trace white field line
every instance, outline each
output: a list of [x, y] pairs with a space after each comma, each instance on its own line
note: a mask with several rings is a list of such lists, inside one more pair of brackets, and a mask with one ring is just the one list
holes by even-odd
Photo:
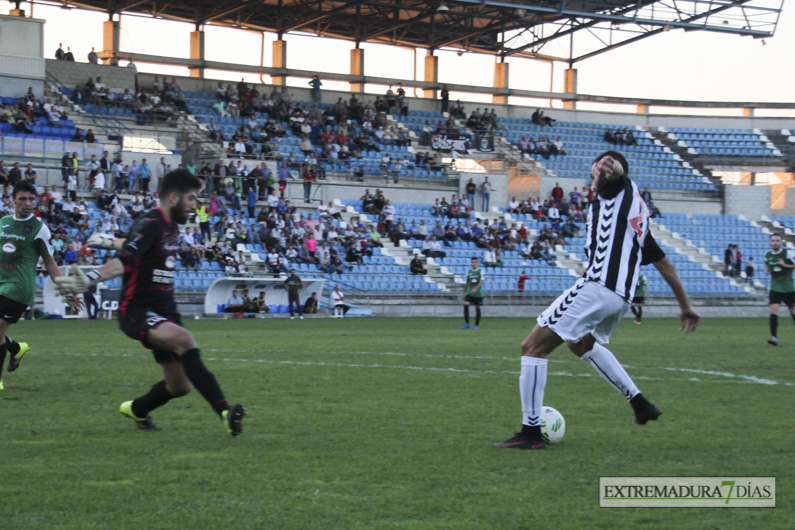
[[[452, 367], [432, 367], [424, 366], [345, 363], [318, 361], [309, 361], [258, 359], [218, 357], [208, 357], [208, 361], [242, 363], [328, 367], [386, 369], [425, 371], [457, 373], [498, 374], [518, 376], [520, 372], [508, 370], [489, 370], [467, 369]], [[704, 380], [696, 377], [675, 379], [668, 377], [654, 377], [634, 375], [633, 379], [644, 380], [653, 380], [713, 383], [732, 383], [795, 386], [793, 382], [781, 382], [749, 376], [734, 374], [726, 372], [707, 371], [683, 368], [658, 367], [663, 370], [696, 373], [706, 375], [720, 376], [726, 379]], [[516, 358], [488, 357], [484, 356], [456, 356], [383, 352], [325, 352], [330, 353], [365, 355], [381, 355], [411, 357], [502, 360], [518, 361]], [[137, 357], [138, 354], [123, 353], [119, 354], [107, 353], [60, 353], [61, 355], [81, 357], [105, 357], [109, 358], [126, 357]], [[593, 377], [593, 373], [575, 373], [562, 371], [548, 373], [551, 375], [569, 377]], [[248, 352], [264, 353], [270, 351], [282, 352], [285, 350], [243, 350]], [[558, 360], [562, 363], [575, 363], [576, 361]]]

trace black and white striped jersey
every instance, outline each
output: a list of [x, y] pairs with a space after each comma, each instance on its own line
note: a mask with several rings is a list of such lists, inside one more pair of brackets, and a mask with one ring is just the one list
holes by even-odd
[[596, 282], [615, 292], [628, 301], [632, 301], [640, 272], [640, 267], [643, 257], [643, 246], [649, 232], [649, 212], [636, 184], [625, 177], [623, 189], [610, 199], [598, 195], [589, 208], [588, 215], [585, 252], [588, 260], [588, 266], [584, 275], [587, 280]]

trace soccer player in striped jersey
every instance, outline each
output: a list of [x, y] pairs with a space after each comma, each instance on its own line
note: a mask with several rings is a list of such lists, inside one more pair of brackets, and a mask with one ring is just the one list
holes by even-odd
[[242, 404], [229, 405], [215, 377], [203, 364], [195, 338], [183, 326], [174, 297], [173, 286], [179, 246], [179, 225], [187, 222], [188, 212], [195, 210], [201, 181], [185, 169], [179, 169], [165, 174], [160, 183], [161, 206], [141, 214], [135, 221], [124, 240], [100, 234], [91, 235], [88, 244], [119, 250], [120, 254], [84, 276], [78, 268], [69, 276], [56, 279], [58, 294], [67, 295], [84, 292], [93, 284], [124, 275], [120, 305], [119, 326], [126, 335], [151, 350], [163, 373], [163, 379], [152, 386], [149, 392], [132, 401], [122, 402], [119, 412], [135, 421], [136, 426], [141, 429], [154, 429], [155, 425], [148, 413], [172, 400], [187, 395], [194, 386], [222, 420], [228, 432], [236, 438], [242, 431], [242, 421], [246, 411]]
[[[42, 258], [45, 269], [53, 279], [62, 275], [52, 255], [51, 235], [48, 226], [33, 215], [37, 194], [34, 185], [29, 180], [20, 180], [13, 188], [12, 196], [15, 208], [14, 215], [5, 216], [0, 221], [0, 390], [4, 389], [2, 377], [2, 366], [9, 353], [8, 371], [13, 373], [18, 367], [22, 358], [29, 350], [29, 344], [22, 342], [16, 342], [7, 335], [8, 328], [17, 322], [34, 300], [36, 273], [38, 260]], [[82, 302], [73, 296], [66, 300], [73, 310], [78, 311], [82, 308]]]
[[631, 305], [640, 273], [640, 265], [652, 263], [671, 288], [680, 307], [681, 328], [687, 332], [694, 330], [700, 322], [700, 316], [691, 306], [689, 299], [674, 267], [649, 233], [649, 214], [638, 188], [628, 177], [629, 166], [622, 154], [608, 150], [593, 162], [591, 173], [595, 198], [588, 212], [586, 251], [588, 266], [585, 274], [546, 309], [537, 319], [537, 324], [522, 344], [520, 392], [523, 415], [522, 428], [514, 437], [494, 446], [499, 448], [544, 449], [546, 445], [540, 432], [540, 420], [547, 377], [547, 356], [565, 341], [573, 353], [593, 366], [597, 372], [628, 400], [634, 411], [636, 423], [642, 425], [659, 417], [662, 411], [646, 399], [610, 350], [604, 346]]

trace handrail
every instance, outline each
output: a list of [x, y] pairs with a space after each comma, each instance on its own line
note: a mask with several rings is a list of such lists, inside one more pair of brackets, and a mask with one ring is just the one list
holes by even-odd
[[[124, 132], [131, 134], [132, 130], [119, 120], [111, 117], [105, 108], [105, 113], [92, 112], [91, 110], [81, 107], [83, 111], [92, 118], [92, 123], [96, 126], [102, 127], [106, 136], [114, 136], [118, 137], [120, 147], [122, 144]], [[55, 75], [48, 71], [46, 75], [47, 80], [52, 83], [63, 96], [67, 98], [67, 88]]]

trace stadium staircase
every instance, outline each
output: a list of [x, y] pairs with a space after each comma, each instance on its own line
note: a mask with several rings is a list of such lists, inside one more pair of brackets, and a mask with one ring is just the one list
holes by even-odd
[[667, 148], [673, 153], [679, 157], [685, 167], [695, 170], [700, 176], [705, 177], [718, 189], [721, 197], [723, 196], [723, 190], [724, 186], [722, 180], [716, 176], [699, 161], [694, 153], [691, 153], [688, 147], [680, 145], [678, 141], [669, 137], [669, 133], [655, 129], [652, 129], [648, 131], [656, 141], [658, 141], [662, 146]]
[[787, 167], [790, 168], [795, 167], [795, 143], [795, 139], [790, 130], [783, 129], [781, 130], [767, 130], [763, 131], [764, 134], [768, 139], [782, 154], [783, 160]]
[[184, 160], [216, 161], [224, 157], [223, 142], [219, 140], [215, 141], [211, 140], [209, 136], [210, 132], [208, 128], [202, 124], [192, 115], [187, 115], [184, 119], [178, 120], [179, 132], [176, 142], [177, 151], [182, 153]]
[[652, 220], [651, 227], [651, 232], [661, 245], [669, 247], [678, 253], [685, 256], [691, 261], [699, 264], [706, 270], [714, 271], [718, 277], [735, 287], [742, 288], [749, 294], [764, 294], [766, 290], [765, 286], [757, 281], [749, 284], [724, 275], [724, 263], [722, 257], [712, 254], [706, 249], [697, 245], [691, 240], [667, 227], [664, 218], [656, 221]]
[[766, 228], [768, 230], [772, 233], [780, 235], [784, 241], [788, 243], [790, 248], [795, 247], [795, 216], [762, 216], [758, 223], [760, 227]]
[[[427, 283], [435, 284], [440, 291], [445, 292], [455, 286], [455, 277], [435, 262], [432, 258], [427, 258], [422, 253], [418, 254], [428, 272], [422, 279]], [[405, 240], [401, 240], [397, 247], [388, 237], [381, 237], [382, 254], [388, 256], [394, 260], [395, 265], [408, 268], [410, 262], [413, 258], [416, 249], [407, 244]], [[355, 207], [343, 204], [339, 199], [334, 199], [333, 204], [340, 210], [343, 221], [341, 224], [346, 224], [357, 218], [369, 223], [377, 224], [377, 217], [358, 212]]]

